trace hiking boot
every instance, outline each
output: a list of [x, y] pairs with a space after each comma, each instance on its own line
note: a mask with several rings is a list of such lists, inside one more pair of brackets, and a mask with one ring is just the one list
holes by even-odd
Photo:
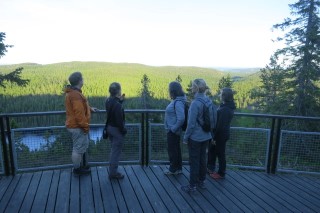
[[196, 186], [187, 185], [185, 186], [181, 186], [181, 190], [188, 193], [196, 192]]
[[204, 189], [206, 189], [206, 185], [205, 185], [204, 181], [200, 181], [197, 185], [197, 188]]
[[218, 179], [223, 179], [226, 177], [224, 176], [223, 176], [218, 173], [214, 172], [215, 173], [210, 174], [210, 178], [211, 176], [212, 178], [217, 180]]
[[182, 170], [177, 170], [173, 172], [168, 169], [167, 168], [164, 172], [165, 175], [175, 175], [182, 174]]
[[118, 172], [119, 173], [117, 173], [113, 175], [109, 175], [109, 179], [119, 179], [117, 180], [122, 179], [124, 178], [124, 175]]
[[91, 170], [90, 169], [86, 169], [79, 167], [81, 168], [74, 168], [73, 170], [73, 174], [76, 175], [86, 175], [91, 173]]

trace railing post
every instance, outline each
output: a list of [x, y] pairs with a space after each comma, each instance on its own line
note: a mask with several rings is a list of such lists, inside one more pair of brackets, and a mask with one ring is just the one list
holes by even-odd
[[145, 119], [144, 112], [141, 112], [141, 145], [140, 143], [141, 148], [139, 149], [141, 149], [141, 153], [139, 154], [141, 154], [140, 159], [141, 157], [141, 162], [140, 162], [143, 167], [145, 164]]
[[1, 139], [3, 155], [4, 167], [4, 172], [6, 176], [10, 175], [10, 168], [9, 163], [8, 150], [6, 140], [6, 132], [4, 124], [4, 117], [1, 116], [0, 119], [0, 123]]
[[145, 122], [146, 126], [146, 130], [145, 135], [146, 133], [146, 138], [145, 142], [146, 146], [145, 163], [146, 161], [145, 165], [148, 166], [149, 162], [149, 147], [150, 149], [149, 144], [149, 114], [150, 113], [146, 112], [146, 118]]
[[13, 150], [13, 146], [11, 134], [10, 120], [9, 117], [6, 117], [7, 134], [8, 140], [10, 159], [11, 174], [14, 175], [15, 175], [15, 162]]
[[278, 160], [278, 155], [280, 147], [280, 143], [281, 129], [281, 118], [277, 118], [276, 127], [276, 131], [275, 136], [276, 138], [274, 143], [273, 152], [271, 167], [271, 173], [274, 174], [275, 174], [277, 168]]
[[271, 169], [272, 155], [272, 151], [274, 138], [275, 122], [275, 118], [272, 118], [272, 122], [270, 132], [269, 143], [268, 147], [267, 160], [267, 169], [266, 167], [267, 173], [270, 173]]

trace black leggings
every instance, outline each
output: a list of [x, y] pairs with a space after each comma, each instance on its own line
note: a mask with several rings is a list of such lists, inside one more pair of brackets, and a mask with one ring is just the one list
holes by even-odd
[[217, 156], [218, 157], [219, 167], [218, 173], [222, 176], [224, 176], [226, 172], [226, 154], [225, 156], [226, 144], [227, 140], [218, 140], [217, 139], [216, 144], [217, 145], [209, 144], [208, 153], [208, 163], [207, 168], [213, 171], [215, 170], [216, 160]]

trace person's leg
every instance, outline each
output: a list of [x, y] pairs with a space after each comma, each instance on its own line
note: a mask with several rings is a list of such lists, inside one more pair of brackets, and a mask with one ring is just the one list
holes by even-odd
[[216, 151], [216, 147], [214, 143], [213, 145], [210, 141], [208, 147], [208, 157], [207, 168], [209, 173], [213, 173], [215, 171], [216, 163], [216, 156], [217, 158]]
[[109, 176], [114, 176], [118, 175], [118, 171], [117, 171], [120, 158], [124, 141], [124, 137], [117, 128], [109, 126], [108, 129], [110, 131], [110, 135], [112, 135], [112, 137], [110, 139], [112, 138], [111, 146], [110, 163], [109, 172]]
[[90, 172], [90, 170], [82, 169], [81, 166], [82, 161], [83, 157], [83, 153], [87, 150], [89, 143], [88, 135], [86, 134], [84, 134], [83, 130], [78, 128], [73, 128], [75, 129], [68, 129], [68, 130], [71, 134], [72, 139], [73, 143], [73, 149], [71, 158], [74, 166], [74, 173], [79, 174], [86, 174]]
[[168, 171], [165, 171], [165, 174], [179, 174], [182, 166], [181, 152], [180, 145], [180, 136], [175, 134], [171, 132], [169, 132], [168, 134], [167, 132], [168, 151], [170, 166]]
[[201, 142], [200, 145], [200, 150], [199, 167], [199, 183], [204, 182], [205, 178], [206, 180], [207, 163], [206, 151], [208, 146], [208, 141], [204, 141], [206, 142]]
[[201, 147], [201, 143], [193, 141], [190, 140], [189, 145], [189, 149], [190, 167], [190, 178], [189, 182], [191, 186], [195, 186], [198, 183], [199, 179], [200, 157]]
[[221, 140], [223, 141], [219, 141], [219, 150], [218, 154], [219, 166], [218, 174], [223, 177], [225, 176], [226, 170], [226, 157], [225, 153], [226, 147], [226, 140]]
[[81, 167], [87, 169], [89, 169], [88, 160], [88, 152], [87, 150], [84, 154], [83, 152], [82, 158]]

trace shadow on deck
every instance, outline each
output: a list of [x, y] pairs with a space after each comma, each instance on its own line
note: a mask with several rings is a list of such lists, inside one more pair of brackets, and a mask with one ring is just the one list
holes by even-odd
[[162, 173], [166, 166], [152, 166], [148, 167], [134, 166], [121, 166], [120, 171], [126, 174], [126, 179], [110, 181], [107, 177], [108, 171], [107, 167], [93, 167], [91, 175], [77, 177], [72, 175], [71, 169], [19, 174], [13, 177], [0, 176], [0, 212], [100, 212], [204, 212], [320, 212], [320, 179], [315, 177], [280, 174], [276, 175], [269, 175], [265, 173], [246, 171], [229, 171], [226, 179], [217, 181], [208, 177], [205, 190], [199, 190], [193, 194], [188, 194], [181, 191], [180, 186], [188, 183], [189, 167], [184, 167], [182, 176], [166, 176]]

